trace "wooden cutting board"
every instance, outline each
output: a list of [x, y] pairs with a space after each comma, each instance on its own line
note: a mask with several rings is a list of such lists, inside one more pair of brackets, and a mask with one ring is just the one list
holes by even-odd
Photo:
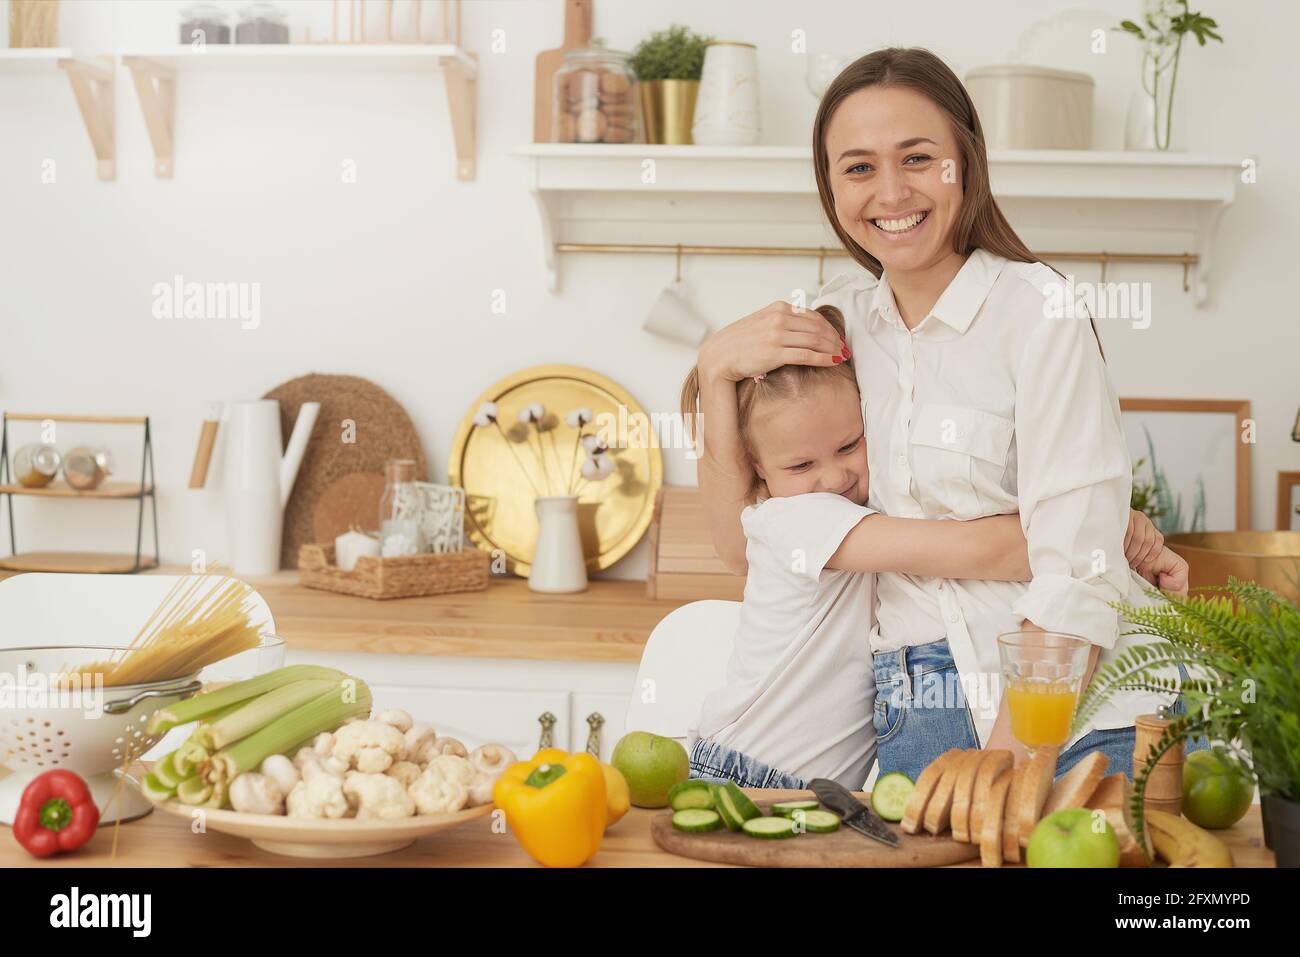
[[[797, 868], [846, 867], [888, 868], [893, 867], [930, 867], [961, 863], [979, 857], [979, 847], [957, 843], [946, 833], [939, 836], [906, 834], [895, 825], [890, 825], [902, 840], [899, 848], [891, 848], [844, 826], [830, 834], [806, 833], [791, 839], [762, 839], [726, 830], [704, 833], [687, 833], [676, 830], [671, 823], [671, 811], [665, 811], [652, 821], [651, 836], [659, 847], [670, 853], [699, 860], [748, 866]], [[811, 792], [791, 792], [781, 796], [780, 800], [815, 799]], [[755, 800], [766, 813], [772, 800]], [[865, 801], [865, 794], [854, 793]]]
[[564, 0], [565, 18], [565, 36], [563, 45], [559, 48], [543, 51], [537, 54], [535, 62], [535, 91], [534, 142], [541, 143], [551, 142], [551, 132], [553, 97], [552, 81], [555, 73], [564, 63], [564, 51], [589, 47], [592, 33], [592, 0]]

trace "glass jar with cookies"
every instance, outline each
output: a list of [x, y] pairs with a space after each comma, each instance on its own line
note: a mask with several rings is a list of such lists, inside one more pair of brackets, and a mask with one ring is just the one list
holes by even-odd
[[644, 143], [640, 117], [635, 75], [630, 67], [630, 54], [598, 47], [566, 51], [564, 65], [555, 73], [553, 81], [552, 143]]

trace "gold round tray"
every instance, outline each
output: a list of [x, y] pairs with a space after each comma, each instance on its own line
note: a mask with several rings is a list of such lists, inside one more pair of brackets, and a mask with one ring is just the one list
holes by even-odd
[[[566, 414], [577, 408], [591, 409], [595, 419], [581, 431], [602, 436], [617, 469], [601, 482], [582, 482], [578, 491], [579, 524], [589, 573], [606, 569], [630, 552], [650, 526], [656, 494], [662, 483], [662, 457], [650, 418], [626, 390], [599, 373], [573, 366], [549, 365], [525, 369], [500, 380], [476, 398], [457, 431], [450, 456], [449, 483], [464, 487], [469, 537], [484, 551], [501, 553], [512, 573], [528, 576], [539, 530], [534, 503], [539, 493], [564, 495], [567, 482], [576, 475], [586, 453], [575, 447], [579, 432], [565, 423]], [[518, 423], [518, 412], [534, 402], [545, 407], [539, 451], [537, 429]], [[497, 403], [499, 427], [476, 428], [473, 419], [484, 402]]]

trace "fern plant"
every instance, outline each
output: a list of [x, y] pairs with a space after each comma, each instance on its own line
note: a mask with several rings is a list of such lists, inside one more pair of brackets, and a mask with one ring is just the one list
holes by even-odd
[[[1232, 579], [1225, 588], [1199, 589], [1187, 598], [1147, 590], [1161, 604], [1141, 608], [1118, 602], [1114, 606], [1134, 627], [1123, 635], [1152, 636], [1157, 640], [1129, 648], [1095, 675], [1077, 709], [1072, 733], [1078, 733], [1116, 692], [1131, 690], [1183, 695], [1188, 711], [1172, 720], [1140, 771], [1135, 767], [1132, 814], [1138, 841], [1145, 844], [1143, 801], [1148, 778], [1162, 754], [1189, 737], [1205, 737], [1228, 748], [1255, 776], [1263, 793], [1300, 800], [1300, 610], [1295, 603], [1255, 583]], [[1179, 664], [1188, 671], [1185, 679], [1173, 676]]]

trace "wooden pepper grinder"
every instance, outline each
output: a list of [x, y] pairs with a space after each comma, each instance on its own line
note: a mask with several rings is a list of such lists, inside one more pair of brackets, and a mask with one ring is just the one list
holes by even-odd
[[[1183, 791], [1182, 775], [1184, 759], [1184, 743], [1180, 741], [1161, 756], [1148, 778], [1144, 798], [1144, 809], [1165, 811], [1175, 815], [1181, 814]], [[1139, 715], [1135, 721], [1136, 734], [1133, 758], [1133, 771], [1135, 778], [1140, 774], [1171, 721], [1157, 714]]]

